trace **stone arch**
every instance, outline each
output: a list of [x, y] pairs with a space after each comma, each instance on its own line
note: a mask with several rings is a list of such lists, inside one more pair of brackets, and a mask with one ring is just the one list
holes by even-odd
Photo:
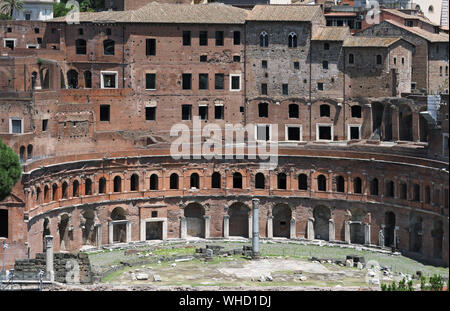
[[184, 209], [184, 215], [186, 222], [186, 230], [187, 236], [194, 237], [205, 237], [205, 222], [204, 220], [205, 210], [200, 203], [195, 202], [193, 203], [189, 203]]
[[230, 206], [228, 210], [229, 220], [229, 236], [239, 236], [248, 238], [249, 225], [248, 220], [250, 212], [249, 207], [245, 204], [241, 202], [235, 202]]
[[41, 194], [41, 189], [38, 185], [36, 188], [36, 204], [40, 204]]
[[290, 223], [292, 216], [292, 210], [288, 205], [283, 203], [279, 203], [274, 206], [272, 210], [273, 220], [273, 237], [281, 237], [290, 238]]
[[433, 229], [432, 233], [433, 243], [433, 257], [439, 259], [441, 259], [443, 254], [443, 247], [444, 229], [442, 220], [436, 219], [433, 222]]
[[90, 245], [95, 246], [97, 243], [97, 239], [96, 235], [95, 228], [96, 217], [95, 212], [93, 209], [90, 208], [85, 210], [82, 214], [81, 220], [82, 236], [82, 244], [85, 245]]
[[265, 177], [263, 173], [259, 172], [255, 174], [255, 188], [258, 189], [265, 189]]
[[395, 183], [391, 180], [386, 180], [385, 185], [385, 196], [388, 197], [395, 197]]
[[410, 215], [409, 220], [409, 247], [410, 251], [420, 253], [422, 252], [422, 239], [423, 221], [422, 217], [418, 216], [413, 211]]
[[394, 235], [396, 223], [396, 216], [394, 212], [390, 211], [389, 211], [385, 213], [385, 218], [384, 225], [385, 223], [384, 234], [384, 245], [388, 247], [393, 247], [391, 246], [395, 245]]
[[290, 32], [288, 36], [288, 47], [291, 48], [296, 48], [297, 46], [297, 34], [294, 32]]
[[269, 43], [269, 37], [267, 32], [265, 31], [264, 31], [260, 33], [260, 47], [268, 47]]
[[313, 211], [314, 225], [314, 238], [317, 239], [329, 241], [329, 221], [331, 218], [331, 209], [326, 206], [320, 205], [315, 207]]
[[50, 202], [50, 189], [48, 185], [45, 185], [44, 188], [44, 202], [46, 203]]
[[399, 128], [400, 140], [409, 141], [413, 141], [413, 134], [412, 136], [413, 130], [412, 131], [413, 126], [413, 121], [412, 112], [411, 108], [407, 105], [401, 105], [398, 112], [399, 114]]

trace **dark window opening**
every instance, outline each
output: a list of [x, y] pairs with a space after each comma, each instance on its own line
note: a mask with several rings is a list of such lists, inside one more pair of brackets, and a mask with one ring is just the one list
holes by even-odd
[[72, 193], [72, 197], [78, 197], [79, 195], [79, 184], [78, 180], [75, 180], [73, 183], [72, 188], [73, 186]]
[[224, 119], [224, 106], [222, 105], [216, 105], [215, 108], [215, 119], [222, 120]]
[[400, 192], [400, 199], [406, 200], [407, 198], [407, 187], [406, 183], [400, 183], [400, 190], [399, 188]]
[[267, 95], [267, 85], [266, 83], [262, 83], [261, 86], [261, 95]]
[[262, 60], [261, 64], [262, 68], [266, 69], [268, 64], [267, 61], [268, 60]]
[[296, 48], [297, 46], [297, 35], [294, 33], [290, 33], [288, 37], [288, 47], [291, 48]]
[[328, 61], [323, 61], [322, 65], [323, 67], [323, 69], [328, 69]]
[[377, 65], [381, 65], [382, 63], [382, 56], [381, 55], [377, 55], [376, 57], [376, 61]]
[[320, 117], [330, 117], [330, 106], [325, 104], [321, 105], [320, 106]]
[[296, 104], [290, 104], [289, 107], [289, 118], [299, 118], [299, 106]]
[[215, 74], [215, 89], [218, 90], [223, 90], [224, 88], [224, 74]]
[[123, 191], [121, 189], [121, 183], [122, 181], [120, 176], [116, 176], [113, 181], [114, 185], [113, 190], [115, 192], [119, 192]]
[[319, 91], [323, 91], [324, 89], [323, 85], [324, 87], [323, 83], [317, 83], [317, 88]]
[[152, 211], [151, 214], [152, 219], [153, 218], [157, 218], [158, 216], [158, 212], [156, 211]]
[[34, 32], [35, 34], [39, 34], [40, 30], [39, 28], [34, 28]]
[[90, 71], [86, 71], [84, 72], [85, 88], [92, 88], [92, 75]]
[[242, 175], [239, 173], [237, 172], [233, 174], [233, 188], [236, 189], [242, 189]]
[[360, 139], [360, 135], [359, 131], [360, 129], [359, 127], [351, 126], [350, 129], [350, 139], [352, 140], [356, 140]]
[[241, 57], [238, 55], [234, 55], [233, 58], [233, 62], [240, 62], [241, 61]]
[[182, 74], [182, 89], [185, 90], [190, 90], [192, 87], [192, 74], [188, 73], [184, 73], [186, 74]]
[[76, 54], [81, 55], [85, 55], [86, 53], [86, 40], [82, 39], [77, 39], [75, 43], [76, 49]]
[[199, 89], [202, 90], [207, 90], [208, 88], [209, 77], [208, 74], [202, 73], [200, 74], [199, 75]]
[[300, 141], [300, 128], [298, 127], [288, 127], [288, 140], [291, 141]]
[[318, 184], [318, 191], [325, 191], [327, 190], [326, 181], [326, 177], [323, 175], [319, 175], [317, 180]]
[[130, 179], [130, 191], [138, 191], [139, 189], [139, 176], [137, 174], [133, 174]]
[[153, 173], [150, 177], [150, 190], [158, 190], [158, 175], [154, 174]]
[[8, 238], [8, 225], [9, 227], [8, 220], [8, 210], [1, 209], [0, 212], [0, 237], [4, 238]]
[[224, 32], [222, 31], [216, 31], [215, 38], [216, 36], [216, 46], [223, 46], [224, 44]]
[[294, 69], [299, 70], [300, 68], [299, 62], [294, 62]]
[[99, 179], [99, 191], [97, 192], [102, 193], [106, 193], [106, 179], [102, 177], [102, 178]]
[[241, 43], [241, 35], [240, 31], [234, 31], [233, 34], [233, 44], [236, 45], [240, 45]]
[[155, 90], [156, 88], [156, 74], [152, 73], [148, 73], [145, 75], [146, 79], [146, 89], [149, 90]]
[[201, 55], [200, 58], [200, 62], [207, 62], [207, 55]]
[[91, 178], [90, 180], [89, 178], [85, 180], [85, 195], [92, 195], [92, 183]]
[[362, 109], [361, 106], [352, 106], [351, 108], [351, 112], [352, 118], [361, 118], [362, 113]]
[[182, 120], [191, 120], [192, 114], [192, 105], [182, 105]]
[[282, 173], [279, 173], [277, 176], [277, 188], [283, 190], [287, 188], [287, 178], [286, 174]]
[[190, 180], [190, 188], [193, 189], [191, 188], [199, 189], [199, 175], [197, 173], [193, 173], [192, 175], [191, 173]]
[[177, 174], [175, 173], [174, 173], [170, 175], [170, 189], [178, 189], [179, 187], [179, 178]]
[[288, 86], [288, 84], [282, 84], [282, 95], [289, 95]]
[[146, 55], [149, 56], [155, 56], [156, 54], [156, 39], [146, 39]]
[[413, 200], [417, 202], [421, 201], [420, 200], [420, 185], [416, 184], [414, 184], [413, 191], [414, 191]]
[[354, 193], [359, 194], [363, 193], [362, 192], [362, 182], [361, 178], [357, 177], [353, 180], [354, 192]]
[[115, 42], [112, 40], [108, 39], [103, 41], [104, 53], [104, 55], [114, 55], [115, 53]]
[[307, 181], [307, 175], [305, 174], [300, 174], [298, 177], [298, 189], [301, 190], [307, 190], [308, 186]]
[[200, 31], [199, 34], [199, 45], [202, 46], [207, 46], [208, 44], [208, 32], [206, 31]]
[[189, 31], [183, 31], [182, 35], [183, 37], [183, 46], [190, 46], [191, 44], [191, 32]]
[[48, 119], [44, 119], [43, 121], [42, 119], [42, 130], [44, 133], [47, 129], [48, 123]]
[[258, 113], [260, 118], [267, 118], [268, 116], [268, 103], [259, 103], [258, 106]]
[[265, 187], [265, 177], [263, 173], [257, 173], [255, 176], [255, 188], [258, 189], [264, 189]]
[[336, 179], [336, 191], [341, 193], [345, 192], [345, 180], [343, 176], [337, 176]]
[[233, 90], [239, 90], [240, 88], [240, 76], [232, 76], [231, 79], [232, 79], [231, 88]]
[[264, 32], [260, 34], [260, 46], [263, 47], [268, 47], [269, 43], [269, 38], [267, 33], [265, 32]]
[[221, 188], [221, 177], [220, 173], [216, 172], [215, 171], [212, 175], [211, 180], [211, 187], [214, 188]]
[[208, 118], [208, 106], [199, 106], [199, 116], [201, 120], [207, 120]]
[[331, 140], [331, 126], [319, 126], [319, 139], [322, 140]]
[[379, 179], [375, 178], [371, 181], [370, 190], [370, 194], [373, 195], [377, 196], [379, 193], [378, 184], [378, 180]]
[[106, 35], [111, 35], [112, 34], [112, 30], [109, 28], [107, 28], [106, 31]]
[[145, 107], [145, 118], [146, 120], [150, 120], [152, 121], [156, 120], [156, 107]]
[[84, 33], [84, 30], [81, 28], [78, 29], [78, 34], [81, 35], [85, 34]]
[[328, 43], [324, 43], [324, 50], [329, 50], [330, 48], [330, 44]]
[[110, 105], [100, 105], [100, 121], [110, 121]]

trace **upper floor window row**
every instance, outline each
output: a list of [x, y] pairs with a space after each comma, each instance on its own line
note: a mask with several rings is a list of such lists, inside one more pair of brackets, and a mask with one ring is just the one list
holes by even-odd
[[[103, 54], [106, 55], [115, 55], [115, 41], [110, 39], [107, 39], [103, 41]], [[79, 55], [86, 55], [87, 53], [87, 47], [86, 40], [82, 39], [77, 39], [75, 42], [75, 46], [76, 54]]]
[[[298, 45], [298, 37], [296, 33], [295, 32], [291, 32], [288, 36], [288, 47], [291, 48], [296, 48]], [[269, 45], [269, 36], [267, 32], [266, 31], [262, 31], [260, 35], [260, 47], [268, 47]]]
[[[218, 46], [224, 46], [225, 38], [225, 32], [223, 31], [215, 31], [215, 45]], [[183, 46], [189, 46], [191, 45], [191, 41], [192, 33], [191, 31], [183, 31], [182, 34], [182, 42]], [[199, 36], [199, 45], [202, 46], [207, 46], [208, 44], [208, 31], [199, 31], [198, 38]], [[236, 45], [240, 45], [241, 43], [241, 35], [240, 31], [233, 31], [233, 44]]]

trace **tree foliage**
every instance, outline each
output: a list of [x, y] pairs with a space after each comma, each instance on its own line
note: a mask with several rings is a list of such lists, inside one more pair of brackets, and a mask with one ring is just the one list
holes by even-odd
[[[100, 11], [104, 9], [105, 5], [105, 0], [75, 0], [79, 3], [80, 11], [81, 12], [91, 12]], [[71, 8], [66, 8], [66, 4], [69, 0], [61, 0], [61, 2], [59, 3], [54, 3], [53, 8], [53, 15], [54, 17], [58, 17], [65, 16], [70, 12]]]
[[9, 195], [14, 185], [19, 179], [21, 175], [22, 169], [20, 164], [18, 155], [14, 153], [12, 149], [5, 144], [0, 140], [0, 200], [2, 200]]
[[0, 13], [7, 15], [11, 17], [12, 17], [13, 13], [14, 10], [19, 11], [23, 10], [23, 2], [19, 0], [0, 0]]

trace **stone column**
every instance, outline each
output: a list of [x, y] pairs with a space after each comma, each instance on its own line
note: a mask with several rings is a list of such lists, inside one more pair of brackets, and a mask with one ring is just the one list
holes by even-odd
[[379, 246], [381, 247], [385, 247], [385, 238], [384, 238], [386, 233], [385, 232], [386, 228], [385, 230], [385, 226], [383, 223], [381, 226], [381, 229], [379, 233]]
[[53, 236], [49, 235], [45, 235], [46, 255], [46, 270], [47, 276], [51, 282], [54, 282], [54, 257], [53, 240]]
[[267, 238], [273, 238], [273, 218], [275, 217], [271, 216], [268, 216], [267, 225]]
[[187, 228], [186, 217], [182, 216], [180, 222], [180, 235], [181, 239], [186, 239], [187, 235]]
[[329, 219], [329, 241], [335, 241], [335, 226], [334, 221], [333, 219]]
[[[252, 238], [252, 217], [253, 216], [249, 215], [248, 220], [248, 237], [251, 238]], [[253, 215], [253, 210], [252, 213]]]
[[164, 219], [162, 223], [162, 239], [165, 240], [167, 239], [167, 227], [168, 229], [167, 219]]
[[314, 218], [309, 218], [307, 224], [307, 239], [309, 240], [313, 240], [315, 238], [314, 227]]
[[207, 215], [203, 216], [204, 218], [205, 224], [204, 222], [205, 230], [204, 238], [210, 238], [210, 216], [205, 216]]
[[351, 223], [350, 221], [346, 221], [345, 224], [345, 242], [349, 244], [351, 243], [350, 228]]
[[296, 237], [296, 220], [295, 218], [291, 218], [290, 223], [290, 239], [295, 239]]
[[224, 215], [223, 218], [223, 234], [224, 238], [229, 238], [229, 217], [231, 216], [227, 215]]
[[102, 226], [103, 225], [100, 224], [96, 225], [96, 235], [97, 245], [99, 248], [102, 244]]
[[253, 200], [252, 198], [252, 257], [256, 259], [259, 255], [259, 199], [254, 198]]
[[364, 226], [365, 232], [365, 245], [370, 245], [371, 243], [371, 225], [368, 223], [367, 222]]
[[131, 242], [131, 223], [129, 220], [126, 224], [126, 241], [127, 243]]
[[111, 222], [109, 222], [108, 227], [108, 242], [109, 244], [113, 244], [113, 223]]
[[397, 248], [398, 246], [397, 239], [398, 241], [398, 233], [399, 227], [397, 226], [395, 226], [394, 231], [394, 247]]

